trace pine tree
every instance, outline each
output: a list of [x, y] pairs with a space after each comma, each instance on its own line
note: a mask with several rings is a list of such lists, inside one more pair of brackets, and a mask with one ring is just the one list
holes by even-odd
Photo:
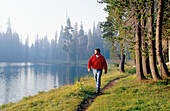
[[104, 34], [103, 37], [109, 39], [106, 41], [109, 41], [112, 46], [112, 50], [116, 50], [113, 52], [117, 53], [119, 60], [120, 58], [119, 68], [120, 72], [124, 72], [125, 55], [125, 47], [127, 40], [127, 33], [125, 33], [128, 28], [126, 27], [125, 26], [126, 19], [128, 15], [128, 12], [124, 10], [127, 9], [125, 5], [124, 4], [125, 2], [122, 3], [122, 1], [105, 1], [105, 2], [110, 5], [107, 5], [107, 9], [104, 10], [108, 12], [109, 12], [109, 16], [107, 18], [107, 22], [103, 23], [102, 25]]
[[150, 0], [149, 7], [150, 7], [149, 10], [149, 16], [148, 20], [149, 24], [148, 31], [149, 47], [149, 56], [151, 71], [152, 76], [154, 80], [157, 80], [161, 78], [158, 71], [156, 64], [156, 57], [155, 46], [154, 31], [154, 25], [153, 27], [154, 23], [154, 14], [153, 16], [154, 10], [154, 0]]
[[72, 36], [71, 49], [71, 60], [73, 61], [77, 61], [77, 60], [79, 56], [78, 50], [79, 48], [78, 33], [78, 25], [79, 24], [75, 23], [74, 30]]
[[61, 26], [61, 29], [58, 43], [58, 51], [59, 49], [58, 55], [59, 55], [58, 59], [61, 60], [65, 60], [66, 56], [66, 54], [64, 54], [63, 46], [64, 44], [64, 37], [63, 39], [64, 31], [63, 26]]
[[71, 32], [72, 34], [73, 28], [71, 26], [71, 22], [69, 17], [67, 20], [67, 25], [64, 29], [63, 37], [64, 39], [64, 44], [63, 49], [66, 51], [67, 55], [67, 59], [69, 63], [70, 61], [71, 47], [72, 36]]
[[160, 66], [160, 68], [162, 72], [160, 73], [164, 74], [162, 75], [166, 77], [170, 76], [170, 74], [164, 60], [162, 50], [162, 24], [163, 20], [164, 6], [164, 0], [159, 0], [159, 6], [157, 18], [156, 34], [156, 50], [158, 62]]
[[146, 23], [146, 10], [147, 12], [146, 5], [146, 0], [144, 0], [143, 3], [141, 10], [141, 32], [142, 46], [142, 61], [143, 73], [146, 74], [151, 74], [151, 72], [149, 62], [149, 56], [148, 53], [149, 55], [148, 48], [147, 39], [146, 28], [147, 30]]
[[29, 59], [29, 37], [28, 34], [25, 42], [25, 56], [24, 54], [25, 58], [24, 57], [25, 61], [28, 61]]
[[79, 32], [79, 36], [78, 34], [79, 38], [78, 37], [79, 41], [79, 49], [78, 53], [80, 54], [79, 57], [80, 60], [85, 60], [86, 57], [87, 59], [86, 54], [87, 48], [87, 44], [88, 40], [86, 35], [84, 33], [83, 24], [81, 23], [80, 29]]
[[88, 32], [88, 39], [87, 50], [88, 58], [94, 54], [94, 50], [93, 47], [94, 49], [94, 45], [93, 41], [94, 43], [92, 33], [90, 29]]
[[136, 2], [132, 5], [134, 5], [135, 21], [136, 31], [135, 35], [136, 33], [135, 39], [136, 37], [136, 41], [135, 41], [136, 43], [135, 48], [136, 46], [135, 50], [136, 58], [136, 73], [138, 82], [140, 80], [146, 79], [145, 78], [145, 77], [143, 73], [142, 62], [141, 46], [141, 19], [140, 10], [139, 10], [141, 6], [140, 5], [137, 0], [134, 1]]

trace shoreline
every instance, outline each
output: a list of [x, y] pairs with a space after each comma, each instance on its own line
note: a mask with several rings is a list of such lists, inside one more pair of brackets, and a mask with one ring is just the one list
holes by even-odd
[[[152, 109], [157, 110], [159, 109], [164, 110], [168, 109], [168, 104], [170, 100], [167, 99], [169, 94], [170, 94], [169, 83], [170, 78], [168, 78], [164, 80], [157, 81], [147, 80], [140, 82], [136, 81], [135, 68], [133, 68], [126, 70], [126, 73], [119, 73], [116, 68], [114, 69], [113, 69], [105, 75], [103, 73], [102, 77], [102, 80], [101, 89], [106, 87], [106, 89], [102, 91], [102, 94], [96, 96], [92, 103], [87, 107], [89, 111], [94, 110], [109, 110], [113, 109], [115, 110], [119, 109], [124, 110], [137, 109], [146, 110], [150, 110], [150, 108], [154, 108]], [[73, 85], [68, 85], [53, 89], [47, 92], [41, 92], [37, 95], [23, 98], [22, 100], [17, 103], [3, 104], [5, 105], [0, 106], [0, 110], [4, 111], [9, 110], [9, 111], [36, 110], [45, 110], [68, 111], [77, 111], [84, 110], [87, 108], [81, 109], [81, 105], [82, 105], [92, 98], [95, 94], [95, 82], [93, 76], [86, 76], [82, 78], [81, 78]], [[156, 103], [157, 104], [156, 100], [157, 101], [162, 104], [158, 105], [160, 106], [155, 107]], [[107, 84], [112, 83], [114, 84], [107, 88]], [[141, 95], [142, 93], [142, 99], [140, 95]], [[112, 100], [114, 101], [116, 102], [112, 102]], [[147, 107], [143, 107], [146, 106], [147, 104]], [[131, 99], [128, 98], [131, 97]], [[118, 78], [123, 78], [121, 79]], [[113, 80], [118, 80], [116, 81]], [[158, 91], [159, 93], [156, 92]]]

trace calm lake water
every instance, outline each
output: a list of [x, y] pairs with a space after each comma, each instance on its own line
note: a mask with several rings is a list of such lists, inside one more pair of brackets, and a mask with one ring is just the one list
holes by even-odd
[[79, 77], [84, 76], [88, 73], [86, 67], [82, 67], [75, 65], [53, 64], [33, 63], [12, 63], [0, 62], [0, 105], [5, 104], [11, 102], [17, 102], [23, 98], [32, 95], [30, 96], [37, 94], [42, 91], [48, 91], [51, 89], [61, 86], [66, 85], [73, 84], [75, 79]]

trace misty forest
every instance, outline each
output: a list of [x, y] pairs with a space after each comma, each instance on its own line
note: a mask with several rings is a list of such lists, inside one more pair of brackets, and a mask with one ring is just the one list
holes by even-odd
[[5, 32], [1, 32], [0, 35], [0, 53], [1, 51], [0, 57], [0, 61], [5, 62], [26, 62], [30, 61], [51, 60], [57, 60], [70, 61], [83, 60], [87, 60], [90, 56], [94, 54], [94, 50], [95, 48], [99, 48], [102, 50], [102, 54], [106, 56], [107, 59], [109, 59], [110, 55], [109, 51], [108, 46], [105, 42], [102, 36], [100, 25], [100, 23], [98, 23], [96, 28], [95, 24], [94, 22], [93, 30], [90, 29], [88, 32], [84, 32], [83, 28], [83, 24], [81, 24], [79, 31], [78, 29], [79, 27], [76, 22], [74, 27], [73, 25], [72, 27], [71, 22], [69, 17], [66, 22], [67, 22], [67, 26], [61, 26], [61, 30], [58, 38], [57, 34], [57, 30], [55, 36], [54, 40], [49, 41], [47, 36], [42, 38], [42, 37], [37, 36], [39, 35], [37, 34], [35, 42], [29, 48], [29, 39], [31, 39], [31, 37], [27, 36], [26, 41], [23, 41], [17, 32], [13, 32], [11, 26], [11, 22], [9, 18], [8, 23], [7, 31]]

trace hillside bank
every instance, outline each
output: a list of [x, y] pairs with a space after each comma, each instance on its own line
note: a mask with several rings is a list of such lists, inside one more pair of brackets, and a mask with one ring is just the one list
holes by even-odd
[[[135, 69], [133, 68], [127, 68], [126, 73], [120, 74], [116, 69], [112, 69], [107, 75], [103, 74], [101, 88], [103, 88], [112, 80], [117, 78], [121, 78], [126, 76], [130, 76], [125, 78], [118, 81], [115, 86], [107, 90], [102, 94], [97, 97], [93, 103], [87, 110], [91, 111], [92, 110], [100, 111], [107, 110], [166, 110], [170, 109], [170, 105], [169, 107], [170, 102], [169, 98], [170, 92], [169, 78], [168, 78], [164, 80], [157, 81], [147, 80], [141, 82], [137, 82], [136, 80], [136, 76], [134, 75], [130, 75], [135, 73]], [[78, 109], [78, 107], [92, 95], [95, 93], [95, 84], [94, 80], [93, 75], [87, 75], [86, 77], [82, 78], [81, 78], [73, 85], [66, 86], [60, 87], [56, 89], [53, 89], [47, 92], [41, 92], [37, 95], [23, 98], [20, 102], [16, 103], [11, 103], [0, 106], [0, 110], [3, 111], [47, 111], [51, 110], [58, 111], [74, 111]], [[150, 76], [146, 76], [149, 78], [150, 80]]]

